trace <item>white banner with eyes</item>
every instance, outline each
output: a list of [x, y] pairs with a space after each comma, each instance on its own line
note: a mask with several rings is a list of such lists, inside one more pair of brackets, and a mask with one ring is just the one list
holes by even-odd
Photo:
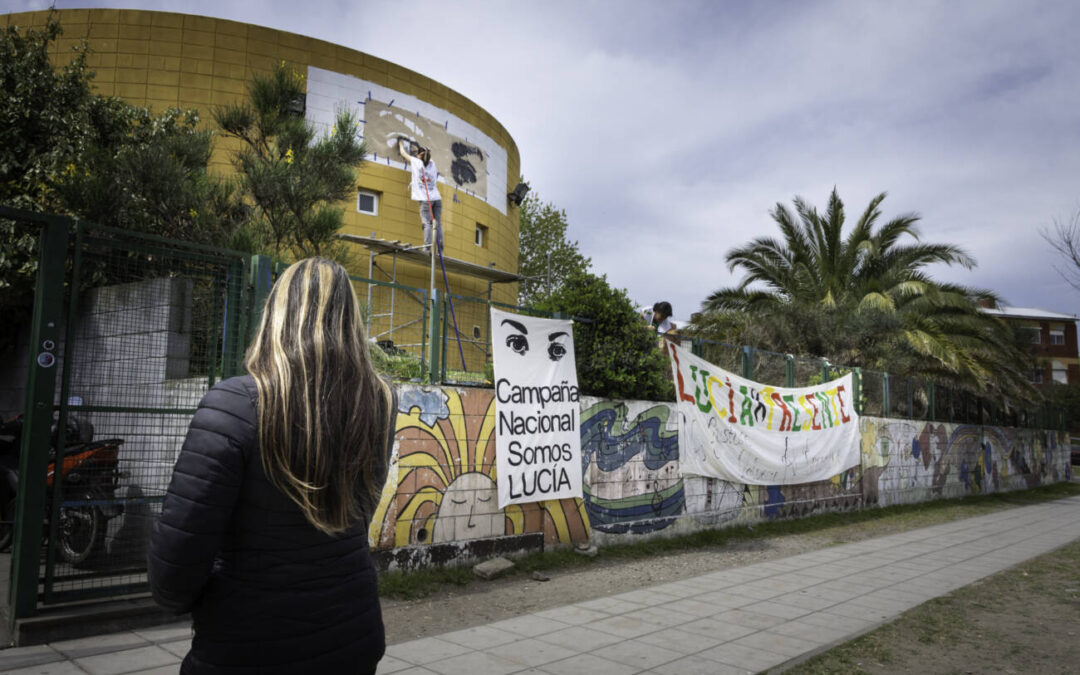
[[491, 317], [496, 406], [496, 460], [499, 509], [511, 504], [566, 498], [582, 498], [582, 486], [579, 395], [571, 321], [539, 318], [510, 313], [491, 308]]

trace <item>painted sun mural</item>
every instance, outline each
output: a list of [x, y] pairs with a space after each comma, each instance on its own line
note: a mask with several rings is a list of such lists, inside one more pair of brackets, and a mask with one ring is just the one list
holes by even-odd
[[495, 440], [495, 402], [492, 390], [462, 390], [408, 386], [400, 388], [395, 444], [388, 480], [370, 526], [369, 537], [375, 548], [395, 548], [405, 546], [468, 541], [482, 538], [543, 532], [548, 543], [570, 543], [589, 540], [589, 527], [582, 500], [552, 500], [498, 509], [496, 495]]

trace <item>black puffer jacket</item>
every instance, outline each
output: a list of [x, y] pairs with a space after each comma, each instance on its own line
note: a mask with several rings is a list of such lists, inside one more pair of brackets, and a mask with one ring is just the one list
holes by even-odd
[[[366, 517], [340, 536], [325, 535], [308, 523], [298, 506], [267, 481], [259, 455], [256, 426], [257, 391], [253, 378], [246, 376], [222, 381], [206, 394], [194, 415], [151, 539], [148, 566], [153, 597], [160, 605], [178, 612], [191, 612], [195, 631], [191, 650], [184, 661], [180, 672], [217, 674], [364, 673], [373, 671], [386, 648], [374, 568], [368, 548]], [[390, 448], [388, 444], [375, 485], [384, 485]]]

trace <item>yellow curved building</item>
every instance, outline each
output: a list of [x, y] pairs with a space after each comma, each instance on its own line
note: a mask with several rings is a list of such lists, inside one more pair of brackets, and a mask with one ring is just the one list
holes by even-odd
[[[392, 146], [399, 135], [410, 136], [431, 149], [440, 173], [446, 256], [495, 271], [518, 272], [518, 208], [508, 197], [518, 183], [520, 163], [517, 147], [505, 128], [491, 115], [464, 96], [427, 77], [374, 56], [320, 40], [260, 26], [200, 16], [151, 11], [92, 9], [55, 11], [64, 32], [57, 46], [56, 61], [64, 61], [84, 38], [91, 50], [88, 60], [95, 90], [159, 112], [170, 107], [200, 110], [203, 125], [212, 125], [211, 109], [244, 99], [252, 75], [270, 72], [275, 63], [285, 61], [306, 77], [305, 117], [312, 124], [325, 127], [342, 107], [351, 109], [362, 122], [360, 131], [369, 149], [368, 161], [358, 170], [356, 199], [346, 203], [343, 233], [416, 245], [424, 243], [416, 202], [410, 199], [408, 170]], [[390, 253], [373, 257], [369, 249], [357, 244], [353, 273], [424, 289], [429, 283], [427, 266]], [[517, 283], [490, 283], [490, 279], [451, 269], [449, 276], [451, 293], [514, 303]], [[475, 304], [462, 301], [458, 321], [462, 333], [478, 342], [486, 335], [486, 323]], [[390, 330], [413, 332], [404, 326], [421, 305], [407, 292], [398, 290], [391, 301], [397, 305]], [[3, 25], [44, 26], [49, 11], [0, 15]], [[218, 138], [213, 165], [224, 173], [232, 171], [230, 141]], [[377, 324], [388, 310], [388, 289], [379, 287], [369, 297]], [[386, 325], [375, 333], [386, 339]]]

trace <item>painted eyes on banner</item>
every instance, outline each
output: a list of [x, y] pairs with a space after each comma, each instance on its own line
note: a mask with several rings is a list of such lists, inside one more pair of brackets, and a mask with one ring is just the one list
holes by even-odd
[[566, 355], [567, 351], [565, 344], [559, 340], [568, 336], [566, 332], [561, 331], [550, 334], [548, 338], [549, 342], [547, 352], [551, 361], [558, 361]]
[[518, 333], [512, 333], [506, 337], [505, 344], [514, 352], [520, 355], [524, 355], [529, 349], [527, 335], [528, 331], [522, 323], [509, 319], [504, 319], [500, 325], [509, 325], [518, 331]]
[[[505, 343], [508, 348], [519, 355], [523, 356], [530, 350], [527, 336], [528, 330], [522, 323], [509, 319], [504, 319], [500, 325], [508, 325], [517, 331], [509, 334], [505, 339]], [[560, 361], [568, 352], [566, 341], [571, 337], [567, 331], [555, 331], [548, 335], [547, 356], [552, 361]]]
[[523, 355], [527, 352], [529, 347], [527, 339], [524, 335], [516, 334], [511, 334], [506, 339], [506, 345], [516, 353]]

